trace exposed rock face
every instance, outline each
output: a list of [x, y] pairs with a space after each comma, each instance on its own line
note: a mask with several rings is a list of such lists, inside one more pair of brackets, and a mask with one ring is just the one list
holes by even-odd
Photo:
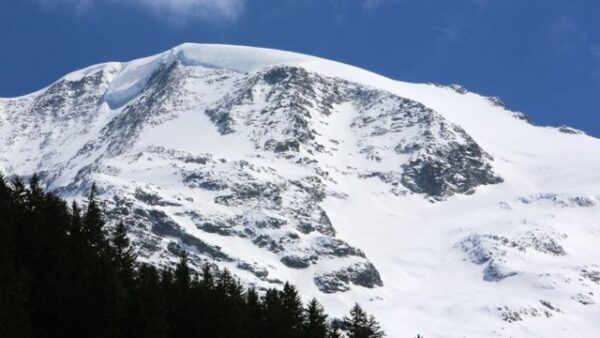
[[501, 183], [502, 179], [495, 174], [490, 166], [491, 157], [482, 150], [462, 128], [447, 121], [436, 112], [418, 103], [381, 92], [359, 91], [361, 114], [352, 124], [357, 133], [376, 142], [377, 146], [365, 142], [361, 150], [370, 160], [381, 161], [387, 150], [393, 149], [396, 155], [408, 158], [395, 172], [372, 173], [396, 188], [400, 184], [412, 192], [425, 194], [434, 198], [440, 200], [458, 193], [473, 193], [475, 188], [480, 185]]
[[498, 97], [489, 97], [488, 100], [494, 105], [498, 107], [506, 107], [505, 103]]
[[356, 264], [336, 271], [318, 275], [314, 279], [317, 286], [322, 292], [327, 293], [343, 292], [349, 290], [351, 284], [353, 284], [368, 288], [372, 288], [384, 285], [379, 274], [379, 273], [371, 263], [358, 263]]
[[[297, 66], [273, 66], [250, 72], [185, 64], [185, 60], [173, 59], [155, 64], [145, 78], [113, 81], [123, 70], [121, 64], [107, 64], [77, 77], [65, 78], [34, 97], [17, 99], [2, 106], [8, 124], [24, 126], [19, 132], [4, 137], [5, 146], [19, 146], [17, 140], [38, 144], [39, 149], [21, 149], [32, 154], [30, 162], [49, 171], [41, 175], [49, 187], [64, 196], [79, 198], [94, 180], [107, 200], [106, 207], [110, 221], [125, 221], [142, 260], [169, 265], [183, 250], [193, 254], [192, 265], [207, 261], [227, 264], [265, 284], [281, 282], [271, 272], [278, 269], [311, 270], [317, 287], [324, 292], [346, 291], [353, 285], [372, 288], [384, 285], [379, 273], [364, 251], [337, 237], [336, 225], [322, 204], [326, 198], [344, 198], [328, 171], [369, 179], [380, 179], [394, 195], [414, 193], [440, 201], [458, 194], [472, 194], [478, 186], [503, 182], [492, 168], [493, 159], [461, 128], [420, 103], [360, 84], [318, 74]], [[242, 151], [227, 153], [190, 151], [190, 145], [176, 144], [168, 139], [191, 135], [168, 134], [163, 142], [152, 133], [180, 120], [201, 113], [212, 126], [204, 126], [206, 134], [215, 131], [219, 141], [240, 140], [239, 144], [252, 145]], [[269, 268], [247, 258], [234, 248], [213, 244], [225, 239], [234, 241], [259, 255], [276, 255]], [[374, 164], [350, 169], [333, 166], [330, 162], [342, 156]], [[27, 174], [31, 167], [19, 164], [7, 167], [12, 174]], [[344, 123], [335, 126], [351, 136], [343, 140], [330, 133], [331, 124]], [[26, 131], [41, 128], [50, 133], [42, 135]]]
[[467, 144], [452, 143], [445, 149], [436, 149], [434, 156], [424, 155], [411, 161], [403, 166], [404, 172], [401, 182], [413, 192], [424, 193], [437, 199], [441, 199], [456, 193], [472, 194], [477, 186], [481, 185], [502, 183], [502, 179], [494, 174], [489, 163], [485, 162], [486, 156], [473, 141], [467, 138]]
[[597, 265], [593, 267], [582, 267], [581, 270], [581, 276], [590, 281], [596, 284], [600, 284], [600, 270]]
[[508, 271], [503, 265], [499, 264], [494, 261], [490, 261], [483, 271], [483, 280], [490, 282], [498, 282], [503, 280], [506, 278], [511, 277], [517, 275], [517, 272], [512, 271]]
[[496, 310], [500, 315], [503, 321], [510, 323], [518, 322], [537, 317], [541, 317], [550, 318], [557, 314], [562, 313], [562, 310], [551, 303], [544, 300], [540, 300], [537, 306], [522, 307], [518, 309], [512, 309], [507, 306], [498, 307]]
[[510, 266], [511, 259], [513, 259], [515, 253], [526, 253], [531, 250], [548, 255], [559, 256], [563, 256], [567, 254], [565, 250], [559, 243], [559, 239], [565, 239], [564, 235], [556, 234], [551, 231], [545, 231], [538, 230], [527, 232], [511, 238], [505, 236], [485, 234], [484, 235], [474, 234], [468, 236], [455, 246], [464, 251], [466, 255], [466, 259], [475, 264], [480, 265], [486, 265], [483, 271], [483, 280], [491, 282], [497, 282], [513, 276], [517, 275], [519, 271], [514, 271]]
[[563, 126], [565, 125], [558, 127], [558, 130], [562, 133], [576, 135], [585, 135], [586, 133], [580, 130], [567, 126]]
[[543, 193], [535, 195], [526, 197], [519, 198], [519, 201], [524, 204], [548, 204], [565, 208], [576, 208], [578, 207], [587, 208], [596, 206], [598, 203], [597, 199], [593, 197], [583, 196], [569, 196], [561, 195], [554, 193]]

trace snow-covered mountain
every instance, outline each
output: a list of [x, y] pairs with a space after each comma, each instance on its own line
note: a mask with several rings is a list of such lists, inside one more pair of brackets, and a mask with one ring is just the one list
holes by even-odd
[[48, 188], [69, 199], [81, 200], [93, 181], [99, 185], [111, 223], [124, 220], [143, 261], [161, 265], [173, 264], [180, 252], [187, 250], [196, 266], [207, 260], [232, 270], [245, 282], [269, 288], [291, 280], [306, 297], [318, 296], [332, 314], [343, 315], [356, 300], [379, 318], [390, 337], [409, 337], [420, 333], [428, 337], [598, 337], [600, 331], [600, 141], [568, 127], [540, 127], [529, 124], [523, 114], [507, 110], [499, 99], [475, 95], [461, 87], [399, 82], [340, 63], [293, 53], [245, 47], [185, 44], [163, 53], [136, 61], [96, 65], [70, 74], [41, 91], [18, 98], [0, 99], [0, 169], [6, 176], [40, 174]]

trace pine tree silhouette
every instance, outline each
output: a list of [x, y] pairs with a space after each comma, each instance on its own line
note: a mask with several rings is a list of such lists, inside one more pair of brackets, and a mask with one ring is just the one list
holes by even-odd
[[127, 231], [123, 222], [119, 222], [117, 225], [111, 242], [113, 246], [115, 253], [114, 259], [115, 265], [124, 278], [133, 278], [134, 264], [137, 257], [134, 250], [130, 245], [130, 242], [127, 236]]
[[328, 332], [327, 321], [327, 316], [322, 306], [315, 297], [308, 304], [306, 310], [304, 327], [303, 331], [303, 336], [307, 338], [317, 338], [326, 337]]
[[361, 308], [359, 304], [355, 304], [355, 306], [351, 309], [350, 313], [350, 317], [345, 317], [344, 320], [347, 324], [348, 328], [348, 338], [380, 338], [385, 336], [385, 334], [381, 329], [379, 324], [373, 316], [368, 316], [366, 312]]
[[[127, 236], [127, 227], [118, 222], [109, 240], [104, 231], [105, 220], [97, 196], [97, 188], [92, 186], [84, 212], [76, 202], [69, 207], [63, 200], [43, 191], [41, 181], [36, 175], [32, 176], [28, 186], [18, 178], [8, 185], [0, 174], [0, 337], [19, 338], [87, 337], [94, 338], [166, 338], [193, 337], [216, 338], [342, 338], [341, 331], [335, 320], [329, 325], [323, 308], [315, 298], [304, 308], [296, 288], [286, 282], [282, 290], [272, 289], [260, 292], [253, 288], [246, 290], [230, 272], [207, 263], [202, 266], [199, 274], [194, 273], [191, 264], [185, 252], [174, 270], [167, 268], [162, 269], [135, 262], [136, 258]], [[383, 336], [378, 323], [356, 305], [347, 321], [349, 338], [378, 338]]]
[[87, 209], [83, 221], [84, 236], [90, 246], [96, 248], [99, 252], [105, 249], [106, 245], [106, 240], [103, 232], [103, 228], [105, 224], [104, 217], [97, 198], [97, 185], [92, 184], [87, 201]]
[[282, 324], [287, 331], [287, 337], [293, 338], [296, 337], [300, 337], [302, 333], [302, 325], [304, 321], [303, 314], [303, 305], [296, 288], [286, 282], [283, 289], [280, 294], [282, 309], [283, 311]]

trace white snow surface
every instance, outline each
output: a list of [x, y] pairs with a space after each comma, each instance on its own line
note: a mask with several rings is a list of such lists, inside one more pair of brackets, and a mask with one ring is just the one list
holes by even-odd
[[[67, 198], [81, 199], [87, 182], [96, 181], [106, 192], [130, 196], [140, 187], [174, 203], [151, 206], [170, 216], [188, 233], [219, 248], [228, 255], [267, 268], [270, 277], [297, 284], [305, 300], [317, 296], [334, 316], [343, 316], [356, 301], [380, 320], [389, 337], [413, 337], [418, 333], [426, 337], [599, 337], [600, 329], [600, 140], [583, 134], [562, 133], [556, 128], [532, 126], [488, 98], [472, 93], [460, 93], [449, 87], [396, 81], [349, 65], [294, 53], [238, 46], [184, 44], [164, 53], [125, 63], [111, 62], [71, 73], [59, 81], [75, 82], [100, 74], [96, 82], [60, 90], [57, 95], [64, 100], [43, 105], [38, 101], [56, 85], [20, 98], [0, 99], [0, 170], [6, 175], [27, 175], [46, 170], [48, 186]], [[215, 107], [252, 75], [276, 66], [298, 67], [327, 78], [354, 83], [418, 102], [460, 127], [492, 158], [490, 164], [503, 183], [477, 186], [473, 194], [454, 194], [439, 200], [408, 191], [396, 194], [384, 180], [360, 176], [363, 172], [396, 170], [408, 160], [389, 147], [399, 135], [365, 136], [352, 127], [359, 110], [350, 103], [334, 103], [330, 114], [320, 114], [318, 104], [310, 105], [310, 122], [316, 132], [314, 141], [327, 146], [319, 152], [304, 144], [292, 159], [256, 146], [289, 130], [286, 120], [265, 120], [267, 84], [253, 86], [253, 101], [226, 108], [235, 118], [234, 133], [222, 133], [208, 115], [206, 107]], [[322, 177], [326, 196], [320, 205], [327, 214], [338, 238], [361, 250], [380, 273], [383, 286], [370, 288], [353, 285], [345, 292], [322, 294], [313, 281], [314, 275], [363, 260], [360, 256], [326, 257], [304, 269], [292, 269], [282, 264], [278, 253], [262, 249], [243, 237], [221, 235], [195, 226], [187, 211], [224, 219], [238, 215], [243, 222], [257, 223], [273, 217], [292, 219], [291, 213], [303, 200], [303, 193], [287, 187], [278, 210], [258, 201], [226, 205], [213, 202], [221, 194], [216, 190], [191, 188], [178, 173], [200, 170], [193, 162], [174, 162], [176, 157], [208, 157], [211, 178], [232, 185], [250, 180], [288, 187], [288, 181], [314, 176], [316, 167], [328, 171], [327, 179]], [[172, 91], [158, 90], [153, 98], [162, 96], [160, 109], [151, 110], [134, 137], [123, 144], [113, 145], [114, 137], [124, 138], [133, 127], [110, 133], [110, 122], [125, 114], [150, 91], [149, 81], [159, 68], [175, 64], [182, 75]], [[303, 240], [284, 250], [297, 254], [311, 250], [324, 235], [314, 232], [298, 235]], [[237, 261], [217, 261], [218, 265], [233, 269], [244, 282], [274, 286], [235, 266]], [[359, 149], [365, 141], [379, 151], [380, 162], [366, 158]], [[174, 259], [159, 252], [141, 259], [151, 262], [168, 262]], [[507, 276], [485, 280], [486, 271], [493, 270]], [[298, 165], [303, 155], [319, 165]], [[415, 139], [420, 135], [410, 129], [402, 137]], [[81, 90], [90, 96], [68, 96]]]

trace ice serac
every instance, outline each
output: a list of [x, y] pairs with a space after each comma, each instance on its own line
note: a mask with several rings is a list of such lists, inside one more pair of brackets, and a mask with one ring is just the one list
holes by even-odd
[[561, 337], [564, 332], [583, 337], [596, 337], [600, 328], [594, 318], [599, 316], [600, 256], [595, 244], [600, 236], [600, 156], [600, 141], [568, 127], [537, 127], [528, 123], [523, 113], [508, 111], [501, 99], [478, 96], [462, 87], [402, 83], [347, 65], [294, 53], [238, 46], [185, 44], [154, 56], [123, 63], [105, 63], [71, 73], [41, 91], [18, 98], [0, 99], [0, 169], [6, 176], [40, 174], [47, 187], [69, 199], [82, 200], [93, 181], [99, 186], [110, 224], [123, 220], [142, 261], [162, 266], [171, 265], [186, 251], [194, 268], [208, 262], [233, 270], [243, 281], [262, 288], [276, 287], [288, 280], [298, 285], [304, 297], [319, 296], [333, 314], [341, 315], [357, 300], [378, 317], [391, 337], [422, 334], [428, 337], [507, 336]]

